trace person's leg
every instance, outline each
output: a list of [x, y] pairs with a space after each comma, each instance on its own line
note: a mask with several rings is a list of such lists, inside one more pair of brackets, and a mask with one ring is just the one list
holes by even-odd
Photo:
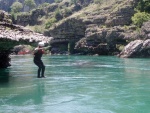
[[34, 60], [34, 63], [38, 66], [37, 77], [37, 78], [41, 78], [40, 73], [41, 75], [41, 68], [42, 70], [41, 62], [40, 62], [36, 60]]
[[37, 78], [41, 78], [40, 73], [41, 73], [41, 69], [42, 69], [39, 65], [38, 68], [39, 66], [38, 71]]
[[45, 66], [42, 61], [42, 71], [41, 76], [44, 77], [45, 77], [44, 74], [45, 70]]

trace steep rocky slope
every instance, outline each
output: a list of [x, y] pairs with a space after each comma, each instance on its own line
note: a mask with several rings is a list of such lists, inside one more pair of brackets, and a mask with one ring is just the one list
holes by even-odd
[[64, 41], [65, 38], [70, 39], [69, 41], [71, 41], [75, 40], [75, 50], [83, 54], [89, 54], [110, 55], [119, 53], [121, 49], [121, 47], [126, 45], [130, 40], [135, 39], [137, 38], [137, 34], [139, 34], [135, 31], [136, 27], [135, 26], [131, 26], [131, 18], [134, 14], [135, 13], [134, 9], [137, 2], [136, 0], [123, 0], [125, 1], [119, 0], [108, 0], [109, 3], [105, 2], [101, 4], [91, 4], [81, 10], [66, 18], [62, 20], [49, 29], [49, 31], [45, 33], [49, 35], [50, 36], [54, 37], [54, 40], [61, 39]]
[[[65, 53], [61, 51], [69, 51], [73, 54], [77, 53], [78, 54], [88, 54], [92, 55], [96, 54], [101, 55], [118, 55], [121, 51], [120, 57], [132, 57], [129, 55], [123, 55], [128, 53], [122, 51], [126, 45], [133, 41], [137, 39], [144, 40], [149, 39], [149, 35], [148, 24], [143, 25], [142, 29], [137, 30], [137, 27], [132, 24], [131, 17], [136, 13], [135, 8], [140, 0], [101, 0], [101, 2], [95, 3], [95, 0], [78, 0], [78, 2], [74, 4], [70, 4], [69, 0], [64, 0], [60, 3], [54, 3], [49, 5], [45, 7], [35, 9], [29, 13], [18, 15], [17, 20], [14, 21], [20, 25], [31, 27], [35, 25], [45, 30], [40, 29], [39, 31], [44, 33], [45, 36], [50, 36], [54, 38], [50, 42], [52, 46], [53, 53], [57, 52], [60, 53]], [[55, 17], [56, 19], [49, 28], [44, 29], [46, 21]], [[148, 51], [143, 53], [137, 54], [137, 57], [142, 57], [147, 56]], [[59, 15], [55, 16], [57, 11], [59, 11]], [[131, 56], [136, 58], [136, 55]]]
[[[129, 42], [138, 38], [142, 35], [138, 32], [137, 33], [136, 26], [132, 25], [131, 17], [135, 14], [135, 6], [137, 5], [138, 1], [139, 0], [109, 0], [103, 1], [99, 3], [95, 3], [94, 0], [87, 0], [83, 2], [82, 0], [79, 0], [77, 4], [72, 4], [72, 5], [67, 1], [61, 2], [63, 3], [58, 3], [52, 4], [44, 8], [40, 8], [36, 9], [33, 11], [28, 15], [22, 15], [18, 16], [16, 23], [25, 26], [29, 24], [30, 26], [38, 24], [38, 25], [42, 25], [44, 23], [41, 18], [45, 16], [48, 18], [53, 18], [55, 15], [57, 9], [59, 9], [61, 15], [55, 24], [45, 31], [44, 34], [45, 35], [54, 37], [55, 38], [51, 41], [52, 47], [56, 49], [61, 51], [62, 49], [60, 48], [64, 48], [63, 51], [68, 51], [68, 47], [68, 46], [72, 46], [69, 48], [73, 49], [72, 53], [88, 54], [111, 55], [119, 54], [121, 51]], [[64, 7], [72, 12], [66, 15], [65, 16]]]
[[[45, 33], [50, 36], [54, 37], [53, 45], [60, 44], [62, 39], [63, 44], [66, 39], [66, 42], [70, 43], [74, 42], [76, 52], [81, 54], [85, 54], [112, 55], [117, 55], [121, 57], [150, 57], [150, 40], [149, 42], [150, 34], [150, 26], [149, 22], [144, 23], [140, 30], [139, 29], [138, 31], [136, 26], [132, 25], [131, 17], [135, 14], [135, 8], [138, 4], [138, 0], [106, 0], [106, 1], [100, 4], [95, 4], [93, 3], [76, 12], [70, 16], [62, 20], [49, 29], [49, 31]], [[59, 42], [55, 41], [55, 40], [59, 39], [60, 41]]]

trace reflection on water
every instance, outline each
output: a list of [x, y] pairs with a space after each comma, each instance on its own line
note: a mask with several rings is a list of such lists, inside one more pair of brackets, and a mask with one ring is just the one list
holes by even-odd
[[6, 83], [9, 82], [9, 70], [7, 69], [0, 69], [0, 84], [2, 83]]
[[150, 83], [150, 68], [150, 63], [149, 59], [122, 59], [114, 57], [90, 56], [44, 56], [43, 60], [46, 66], [46, 70], [45, 73], [48, 78], [36, 79], [37, 67], [34, 65], [32, 56], [13, 56], [12, 59], [12, 66], [5, 70], [0, 70], [0, 75], [2, 76], [0, 80], [0, 113], [40, 113], [150, 113], [149, 107], [150, 99], [149, 101], [150, 87], [149, 89]]

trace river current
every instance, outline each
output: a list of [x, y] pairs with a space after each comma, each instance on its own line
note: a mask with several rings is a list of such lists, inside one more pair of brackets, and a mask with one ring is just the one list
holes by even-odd
[[12, 66], [4, 70], [0, 69], [0, 113], [150, 113], [150, 60], [142, 58], [136, 59], [125, 59], [112, 56], [51, 56], [47, 55], [43, 56], [43, 61], [46, 66], [45, 74], [46, 78], [37, 78], [37, 67], [34, 65], [32, 56], [28, 55], [29, 56], [12, 56], [12, 60], [11, 62]]

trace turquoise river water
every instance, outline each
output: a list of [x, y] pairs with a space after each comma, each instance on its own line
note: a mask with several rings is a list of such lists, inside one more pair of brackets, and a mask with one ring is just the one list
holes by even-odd
[[46, 67], [45, 75], [48, 77], [44, 78], [36, 78], [37, 71], [37, 67], [34, 65], [32, 56], [12, 56], [12, 66], [9, 68], [4, 70], [0, 69], [0, 113], [150, 113], [150, 59], [125, 59], [112, 56], [48, 56], [50, 55], [43, 56], [43, 62], [45, 63]]

